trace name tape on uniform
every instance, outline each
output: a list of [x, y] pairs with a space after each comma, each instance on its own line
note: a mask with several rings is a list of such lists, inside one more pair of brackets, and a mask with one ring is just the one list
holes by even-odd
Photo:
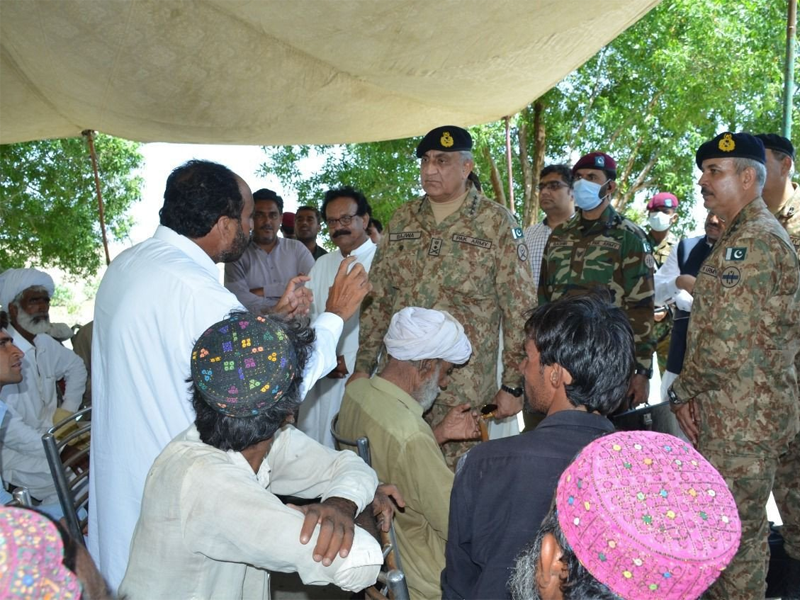
[[709, 265], [703, 265], [700, 269], [700, 273], [701, 273], [712, 276], [713, 277], [717, 277], [718, 272], [716, 268]]
[[389, 237], [390, 241], [394, 242], [397, 241], [402, 241], [412, 239], [420, 239], [422, 234], [417, 231], [415, 232], [411, 231], [409, 232], [391, 233]]
[[456, 242], [463, 243], [479, 247], [485, 249], [489, 249], [493, 246], [491, 241], [464, 235], [458, 234], [454, 234], [451, 239]]

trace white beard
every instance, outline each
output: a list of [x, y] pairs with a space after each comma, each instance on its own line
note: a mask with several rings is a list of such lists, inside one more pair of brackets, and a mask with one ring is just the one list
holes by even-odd
[[414, 398], [419, 402], [423, 409], [423, 413], [427, 412], [433, 405], [441, 390], [442, 389], [438, 386], [440, 366], [439, 368], [438, 365], [435, 371], [430, 378], [417, 391]]
[[49, 315], [42, 316], [38, 315], [33, 316], [24, 311], [23, 309], [19, 308], [17, 312], [17, 321], [21, 328], [34, 335], [49, 333], [51, 325]]

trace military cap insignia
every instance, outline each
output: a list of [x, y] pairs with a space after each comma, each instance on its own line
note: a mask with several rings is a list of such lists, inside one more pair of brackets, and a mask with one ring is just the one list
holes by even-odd
[[741, 261], [745, 259], [746, 255], [747, 247], [727, 247], [725, 253], [725, 260], [734, 261]]
[[730, 152], [735, 149], [736, 145], [730, 133], [726, 133], [723, 137], [718, 144], [719, 149], [724, 152]]
[[449, 131], [445, 131], [440, 138], [440, 142], [443, 147], [448, 148], [452, 147], [454, 144], [454, 140]]
[[605, 167], [605, 157], [601, 155], [597, 155], [596, 157], [595, 155], [595, 166], [603, 168]]

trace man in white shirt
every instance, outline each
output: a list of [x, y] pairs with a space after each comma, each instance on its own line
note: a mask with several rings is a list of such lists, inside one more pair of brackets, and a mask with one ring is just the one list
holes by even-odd
[[[50, 276], [35, 269], [9, 269], [0, 276], [0, 302], [7, 306], [10, 320], [8, 332], [24, 355], [22, 366], [23, 379], [18, 383], [6, 385], [0, 393], [0, 398], [12, 411], [11, 420], [0, 445], [0, 457], [3, 479], [10, 484], [28, 489], [32, 497], [47, 504], [58, 502], [52, 477], [44, 455], [41, 436], [57, 422], [78, 410], [85, 390], [87, 375], [83, 362], [76, 354], [62, 345], [45, 332], [50, 328], [49, 307], [55, 284]], [[64, 381], [63, 399], [59, 407], [57, 384], [60, 380]]]
[[[159, 227], [152, 238], [123, 252], [111, 264], [102, 281], [96, 298], [92, 353], [93, 402], [89, 526], [89, 550], [114, 591], [123, 577], [148, 470], [165, 446], [194, 420], [186, 387], [192, 345], [209, 325], [243, 306], [220, 282], [216, 263], [236, 261], [247, 247], [252, 226], [253, 202], [249, 187], [240, 177], [222, 165], [204, 161], [190, 161], [174, 170], [167, 181]], [[335, 365], [334, 348], [343, 324], [369, 289], [364, 270], [355, 268], [341, 283], [341, 291], [313, 323], [317, 338], [315, 351], [305, 368], [304, 385], [310, 385]], [[279, 312], [301, 310], [309, 292], [299, 286], [305, 278], [293, 278], [275, 309]]]
[[[330, 287], [342, 261], [351, 256], [369, 272], [377, 247], [367, 234], [370, 208], [366, 198], [360, 191], [347, 187], [329, 190], [325, 195], [321, 210], [325, 218], [332, 241], [338, 249], [319, 258], [310, 273], [311, 280], [308, 284], [313, 293], [312, 316], [319, 314], [325, 305]], [[340, 408], [348, 375], [354, 371], [359, 338], [359, 316], [357, 312], [346, 322], [336, 350], [337, 358], [336, 368], [319, 380], [309, 393], [300, 411], [298, 427], [311, 438], [331, 448], [335, 448], [330, 429], [331, 421]]]
[[[314, 339], [313, 331], [300, 324], [240, 311], [209, 327], [198, 339], [191, 353], [192, 401], [196, 421], [167, 446], [151, 468], [131, 549], [131, 557], [119, 594], [132, 600], [170, 600], [180, 598], [265, 598], [269, 596], [268, 571], [297, 572], [305, 584], [333, 584], [352, 592], [373, 585], [383, 560], [380, 546], [367, 532], [355, 526], [354, 519], [372, 502], [378, 483], [374, 471], [352, 452], [335, 452], [316, 443], [291, 425], [301, 400], [302, 373]], [[302, 507], [283, 504], [276, 494], [322, 500]]]
[[241, 303], [250, 311], [256, 313], [268, 313], [280, 299], [289, 281], [299, 275], [308, 275], [314, 264], [314, 258], [304, 244], [294, 239], [282, 238], [277, 235], [283, 213], [283, 198], [271, 190], [265, 188], [257, 191], [253, 194], [255, 212], [252, 239], [240, 258], [225, 265], [225, 287], [235, 294]]

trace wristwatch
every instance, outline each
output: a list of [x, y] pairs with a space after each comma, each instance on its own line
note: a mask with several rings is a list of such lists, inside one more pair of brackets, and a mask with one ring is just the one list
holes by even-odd
[[513, 396], [518, 398], [522, 395], [523, 391], [521, 387], [512, 388], [504, 384], [503, 383], [500, 387], [501, 390], [512, 395]]
[[671, 406], [680, 406], [686, 404], [689, 400], [684, 400], [679, 397], [675, 392], [671, 385], [667, 391], [668, 400]]
[[647, 369], [643, 367], [638, 366], [635, 370], [635, 375], [640, 375], [644, 376], [649, 379], [652, 378], [653, 372], [653, 368]]

